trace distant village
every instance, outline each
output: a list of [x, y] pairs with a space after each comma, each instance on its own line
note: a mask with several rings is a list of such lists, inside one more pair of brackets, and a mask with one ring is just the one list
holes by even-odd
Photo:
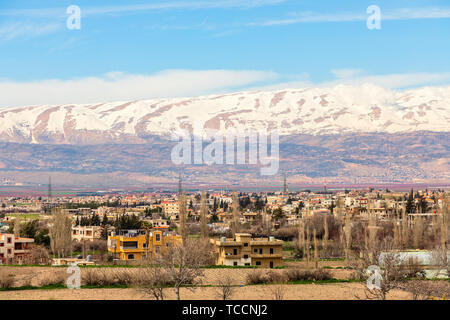
[[[0, 263], [25, 263], [31, 247], [38, 246], [49, 252], [48, 258], [53, 265], [66, 264], [76, 261], [83, 264], [116, 263], [141, 260], [158, 253], [170, 244], [182, 243], [187, 237], [207, 238], [214, 247], [216, 264], [234, 266], [251, 266], [280, 267], [283, 262], [283, 249], [287, 243], [295, 242], [299, 252], [300, 228], [306, 221], [314, 227], [315, 237], [332, 242], [333, 237], [342, 237], [338, 221], [351, 217], [352, 221], [368, 221], [374, 216], [378, 225], [386, 221], [413, 226], [417, 220], [432, 221], [443, 211], [445, 195], [443, 190], [421, 190], [406, 192], [373, 189], [347, 190], [335, 192], [324, 190], [314, 192], [309, 190], [289, 193], [286, 181], [279, 192], [256, 192], [248, 193], [228, 191], [183, 192], [181, 179], [179, 191], [170, 193], [109, 194], [80, 196], [54, 196], [50, 194], [46, 197], [0, 197]], [[57, 243], [56, 235], [52, 235], [57, 214], [66, 218], [70, 225], [66, 226], [66, 239], [64, 244]], [[427, 245], [422, 242], [416, 244], [418, 250]]]

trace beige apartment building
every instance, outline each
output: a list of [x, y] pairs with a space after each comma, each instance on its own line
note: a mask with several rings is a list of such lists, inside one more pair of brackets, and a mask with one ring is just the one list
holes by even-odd
[[177, 201], [163, 201], [161, 204], [162, 210], [165, 215], [177, 215], [179, 212], [179, 206]]
[[13, 234], [8, 234], [0, 234], [0, 263], [2, 264], [6, 263], [10, 263], [15, 260], [19, 265], [23, 259], [25, 255], [29, 253], [29, 244], [34, 242], [34, 239], [17, 237]]
[[266, 238], [251, 238], [251, 235], [246, 233], [237, 233], [234, 239], [228, 239], [224, 237], [219, 240], [211, 239], [216, 255], [216, 265], [237, 266], [258, 266], [268, 268], [280, 267], [282, 264], [282, 249], [283, 241], [272, 237]]
[[83, 241], [93, 241], [97, 239], [100, 239], [101, 235], [101, 227], [99, 226], [72, 226], [72, 239], [80, 242]]

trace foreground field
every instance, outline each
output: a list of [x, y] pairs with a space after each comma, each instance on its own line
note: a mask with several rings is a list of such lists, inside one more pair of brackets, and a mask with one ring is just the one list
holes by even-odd
[[[131, 288], [125, 289], [83, 289], [75, 290], [65, 289], [43, 290], [31, 290], [0, 292], [0, 299], [3, 300], [144, 300], [152, 298], [135, 289]], [[364, 297], [364, 286], [360, 283], [342, 283], [337, 284], [321, 284], [282, 285], [283, 299], [286, 300], [351, 300], [357, 299], [356, 295], [360, 297]], [[274, 292], [281, 286], [273, 285], [255, 285], [251, 286], [236, 287], [232, 299], [241, 300], [269, 300], [274, 299]], [[181, 298], [192, 300], [211, 300], [218, 299], [218, 289], [215, 287], [202, 287], [191, 291], [185, 288], [181, 289]], [[388, 299], [398, 300], [411, 299], [410, 295], [406, 292], [395, 290], [389, 294]], [[167, 299], [177, 299], [173, 289], [166, 289]]]
[[[21, 267], [15, 266], [2, 266], [0, 270], [15, 276], [15, 286], [29, 285], [38, 286], [41, 282], [41, 280], [52, 275], [57, 272], [64, 273], [67, 268], [57, 267], [29, 267], [25, 266]], [[233, 285], [241, 285], [245, 284], [247, 274], [253, 271], [255, 269], [237, 269], [215, 268], [210, 269], [204, 269], [205, 276], [203, 280], [203, 284], [208, 285], [216, 285], [222, 278], [229, 277]], [[333, 278], [339, 279], [349, 279], [352, 272], [348, 270], [336, 269], [330, 270]], [[101, 269], [112, 272], [122, 270], [139, 272], [139, 268], [118, 268], [102, 268]], [[84, 271], [93, 268], [82, 268], [81, 270], [82, 274]], [[290, 266], [302, 266], [298, 263]], [[340, 262], [336, 262], [333, 264], [337, 265], [341, 264]], [[328, 262], [328, 265], [333, 265], [332, 262]]]
[[[365, 283], [352, 281], [352, 270], [342, 269], [343, 261], [325, 261], [321, 266], [327, 269], [332, 277], [329, 282], [325, 281], [307, 282], [303, 281], [278, 284], [261, 284], [261, 282], [247, 282], [247, 276], [257, 270], [253, 269], [241, 268], [205, 268], [201, 286], [193, 290], [181, 287], [181, 299], [204, 300], [221, 299], [219, 285], [225, 279], [229, 279], [233, 290], [231, 299], [244, 300], [268, 300], [272, 299], [295, 300], [351, 300], [365, 298]], [[97, 286], [75, 290], [65, 289], [65, 282], [68, 276], [66, 267], [12, 266], [0, 266], [0, 272], [13, 276], [13, 284], [10, 290], [0, 291], [0, 300], [124, 300], [144, 300], [154, 298], [137, 288], [134, 282], [120, 286]], [[129, 268], [119, 267], [90, 267], [88, 268], [81, 268], [82, 278], [92, 272], [102, 272], [110, 278], [114, 278], [115, 274], [123, 272], [136, 276], [146, 271], [138, 267]], [[387, 299], [397, 300], [412, 299], [411, 291], [393, 290], [387, 294]], [[164, 289], [165, 299], [177, 299], [173, 288]], [[290, 262], [288, 268], [292, 268], [306, 270], [305, 266], [298, 262]], [[63, 280], [55, 287], [41, 287], [53, 284], [56, 275]], [[450, 292], [450, 283], [444, 280], [438, 282], [446, 288], [444, 292]], [[284, 274], [286, 269], [270, 270], [278, 274]], [[270, 269], [258, 269], [263, 273]]]

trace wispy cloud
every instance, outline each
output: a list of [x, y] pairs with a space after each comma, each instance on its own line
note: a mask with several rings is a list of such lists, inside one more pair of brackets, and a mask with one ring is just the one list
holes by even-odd
[[[287, 25], [305, 23], [350, 22], [365, 21], [368, 16], [365, 12], [352, 12], [330, 13], [321, 13], [309, 11], [305, 11], [305, 12], [291, 13], [289, 18], [275, 19], [258, 22], [252, 22], [247, 24], [247, 26], [272, 26]], [[403, 8], [384, 12], [382, 7], [381, 10], [381, 16], [382, 20], [403, 20], [426, 19], [441, 19], [450, 18], [450, 7], [429, 7], [425, 8]]]
[[40, 36], [49, 34], [59, 30], [64, 26], [62, 24], [54, 23], [48, 23], [40, 24], [32, 22], [15, 22], [0, 26], [0, 41], [7, 41], [23, 36]]
[[20, 106], [34, 104], [90, 103], [126, 100], [145, 99], [169, 97], [183, 97], [225, 92], [260, 83], [276, 81], [278, 75], [274, 72], [243, 70], [239, 71], [231, 70], [206, 70], [202, 71], [184, 70], [169, 70], [150, 75], [125, 74], [120, 72], [112, 72], [100, 77], [90, 77], [68, 80], [45, 80], [28, 82], [0, 81], [0, 106]]
[[332, 68], [331, 73], [335, 75], [335, 77], [343, 79], [348, 78], [350, 78], [360, 74], [365, 71], [362, 69], [355, 69], [349, 68], [347, 69], [333, 69]]
[[366, 72], [361, 69], [334, 69], [330, 71], [335, 75], [336, 79], [330, 81], [318, 82], [312, 82], [309, 78], [307, 74], [300, 75], [294, 79], [286, 81], [280, 80], [286, 78], [279, 75], [277, 82], [261, 86], [252, 86], [250, 90], [277, 90], [301, 88], [322, 87], [334, 87], [340, 85], [361, 86], [366, 84], [386, 89], [406, 89], [427, 86], [435, 86], [450, 85], [450, 72], [434, 73], [421, 72], [413, 73], [404, 73], [377, 75], [361, 75]]
[[442, 85], [446, 85], [450, 84], [450, 72], [432, 73], [423, 72], [421, 73], [389, 74], [385, 75], [373, 75], [358, 77], [353, 77], [342, 79], [338, 79], [336, 80], [322, 84], [326, 86], [331, 86], [339, 84], [359, 85], [367, 83], [389, 89], [402, 89], [423, 86]]
[[[296, 76], [284, 76], [275, 72], [252, 70], [205, 70], [201, 71], [187, 70], [169, 70], [149, 75], [127, 74], [119, 72], [111, 72], [102, 76], [81, 78], [66, 80], [51, 79], [25, 82], [18, 82], [0, 78], [0, 107], [13, 107], [29, 105], [46, 104], [93, 103], [143, 99], [164, 98], [189, 97], [202, 95], [217, 94], [243, 90], [276, 90], [319, 87], [335, 87], [341, 85], [347, 85], [357, 87], [364, 85], [370, 85], [386, 89], [404, 89], [427, 86], [450, 85], [450, 73], [412, 73], [360, 76], [361, 72], [341, 78], [330, 81], [318, 83], [310, 82], [308, 74], [300, 74]], [[344, 69], [348, 70], [360, 70], [358, 69]]]
[[[153, 3], [120, 5], [112, 6], [97, 6], [81, 7], [83, 16], [110, 14], [133, 13], [137, 13], [158, 10], [169, 10], [190, 9], [194, 10], [205, 9], [249, 8], [251, 8], [276, 5], [284, 2], [287, 0], [211, 0], [197, 1], [169, 1]], [[41, 9], [22, 9], [0, 10], [0, 16], [12, 16], [35, 17], [60, 17], [66, 15], [66, 8], [43, 8]]]

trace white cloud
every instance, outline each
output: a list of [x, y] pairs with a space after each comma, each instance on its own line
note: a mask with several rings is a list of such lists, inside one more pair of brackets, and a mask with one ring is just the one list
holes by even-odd
[[306, 75], [290, 81], [279, 81], [276, 83], [260, 86], [253, 86], [251, 90], [275, 90], [318, 87], [334, 87], [340, 85], [349, 85], [357, 87], [365, 85], [369, 85], [387, 89], [405, 89], [417, 87], [430, 86], [450, 85], [450, 72], [436, 73], [411, 73], [397, 74], [375, 75], [359, 76], [365, 71], [361, 69], [334, 69], [331, 72], [335, 74], [336, 79], [331, 81], [327, 81], [319, 83], [310, 81]]
[[331, 72], [338, 78], [350, 78], [354, 77], [359, 74], [360, 74], [365, 70], [359, 69], [332, 69]]
[[441, 73], [415, 73], [397, 74], [377, 75], [360, 77], [344, 78], [322, 84], [327, 86], [332, 85], [340, 84], [359, 85], [367, 83], [389, 89], [401, 89], [422, 86], [450, 84], [450, 72], [445, 72]]
[[[110, 6], [88, 7], [81, 6], [82, 15], [96, 15], [111, 14], [132, 13], [136, 13], [148, 11], [161, 10], [192, 9], [215, 9], [238, 8], [250, 8], [275, 5], [285, 2], [287, 0], [204, 0], [202, 1], [195, 0], [191, 1], [165, 1], [142, 4], [134, 4]], [[44, 8], [40, 9], [22, 9], [0, 10], [0, 16], [13, 16], [36, 17], [51, 17], [56, 18], [66, 16], [65, 8]]]
[[[305, 23], [315, 23], [338, 22], [349, 22], [366, 21], [369, 15], [364, 12], [321, 13], [309, 11], [308, 11], [291, 14], [292, 17], [281, 19], [274, 19], [261, 22], [253, 22], [246, 25], [251, 26], [272, 26], [287, 25]], [[381, 20], [403, 20], [426, 19], [437, 19], [450, 18], [450, 8], [446, 7], [409, 8], [404, 8], [388, 11], [384, 11], [381, 6]]]
[[53, 23], [45, 23], [41, 24], [28, 22], [14, 22], [16, 23], [11, 23], [0, 26], [0, 40], [4, 41], [8, 41], [22, 36], [40, 36], [52, 33], [62, 28], [63, 24]]
[[90, 103], [159, 98], [190, 97], [201, 95], [217, 94], [245, 90], [276, 90], [315, 87], [333, 87], [339, 85], [350, 85], [359, 86], [367, 84], [387, 89], [405, 89], [414, 87], [450, 84], [450, 73], [417, 73], [358, 76], [362, 71], [358, 69], [335, 69], [335, 74], [342, 76], [331, 81], [319, 83], [311, 82], [307, 74], [301, 74], [294, 77], [286, 77], [274, 72], [245, 70], [241, 71], [229, 70], [207, 70], [203, 71], [181, 70], [169, 70], [150, 75], [125, 74], [120, 72], [111, 72], [99, 77], [89, 77], [67, 80], [52, 79], [27, 82], [18, 82], [0, 79], [0, 107], [12, 107], [32, 105], [50, 104]]
[[202, 71], [180, 70], [169, 70], [150, 75], [141, 75], [125, 74], [118, 72], [109, 73], [101, 77], [91, 77], [68, 80], [45, 80], [28, 82], [0, 81], [0, 106], [7, 107], [42, 104], [90, 103], [168, 97], [183, 97], [225, 92], [254, 84], [277, 80], [278, 75], [272, 72], [258, 71], [211, 70]]

